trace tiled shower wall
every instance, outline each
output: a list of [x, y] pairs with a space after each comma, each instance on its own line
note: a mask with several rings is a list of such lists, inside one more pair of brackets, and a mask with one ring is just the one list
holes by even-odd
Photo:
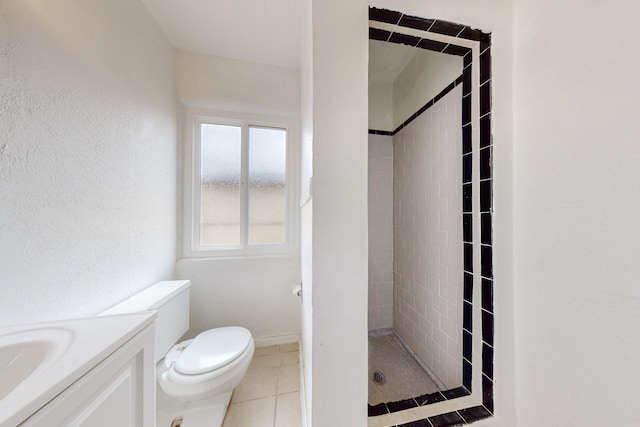
[[462, 386], [463, 253], [462, 240], [462, 148], [461, 103], [462, 85], [458, 85], [393, 137], [394, 239], [393, 247], [394, 259], [394, 329], [447, 388]]
[[393, 222], [392, 217], [393, 207], [393, 140], [391, 136], [381, 135], [369, 135], [368, 193], [369, 249], [369, 303], [368, 324], [369, 330], [393, 327]]

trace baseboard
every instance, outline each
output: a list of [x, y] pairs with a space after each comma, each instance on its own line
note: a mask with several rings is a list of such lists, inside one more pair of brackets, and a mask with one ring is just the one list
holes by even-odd
[[254, 338], [255, 347], [264, 347], [268, 346], [285, 344], [294, 343], [298, 343], [300, 340], [300, 334], [281, 334], [283, 335], [272, 336], [268, 337]]

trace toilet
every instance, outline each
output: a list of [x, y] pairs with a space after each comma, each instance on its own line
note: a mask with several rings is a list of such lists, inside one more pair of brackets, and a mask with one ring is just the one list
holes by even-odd
[[155, 347], [156, 361], [158, 426], [177, 424], [183, 427], [221, 427], [233, 391], [244, 376], [252, 359], [254, 351], [254, 341], [250, 331], [242, 327], [234, 326], [215, 328], [202, 332], [192, 339], [177, 342], [189, 328], [189, 295], [190, 281], [164, 281], [151, 286], [101, 314], [110, 315], [151, 310], [157, 311], [157, 318], [155, 324]]

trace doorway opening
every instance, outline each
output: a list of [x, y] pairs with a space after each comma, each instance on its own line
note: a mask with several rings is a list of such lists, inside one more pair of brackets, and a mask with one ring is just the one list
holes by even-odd
[[[491, 34], [460, 24], [405, 15], [398, 11], [370, 8], [369, 207], [370, 266], [369, 271], [369, 417], [378, 417], [416, 407], [407, 421], [443, 416], [454, 421], [471, 422], [493, 414], [493, 307], [491, 166]], [[455, 400], [456, 411], [445, 410], [442, 402]], [[384, 385], [374, 381], [376, 372], [385, 375]]]

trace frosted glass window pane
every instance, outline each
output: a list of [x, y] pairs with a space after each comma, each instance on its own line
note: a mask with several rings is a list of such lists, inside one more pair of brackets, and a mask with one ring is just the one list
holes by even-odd
[[241, 127], [233, 126], [206, 124], [201, 124], [201, 173], [200, 180], [201, 202], [200, 229], [200, 246], [241, 245], [240, 225], [241, 213]]
[[286, 243], [286, 130], [270, 128], [249, 127], [249, 167], [248, 171], [249, 185], [249, 244]]

